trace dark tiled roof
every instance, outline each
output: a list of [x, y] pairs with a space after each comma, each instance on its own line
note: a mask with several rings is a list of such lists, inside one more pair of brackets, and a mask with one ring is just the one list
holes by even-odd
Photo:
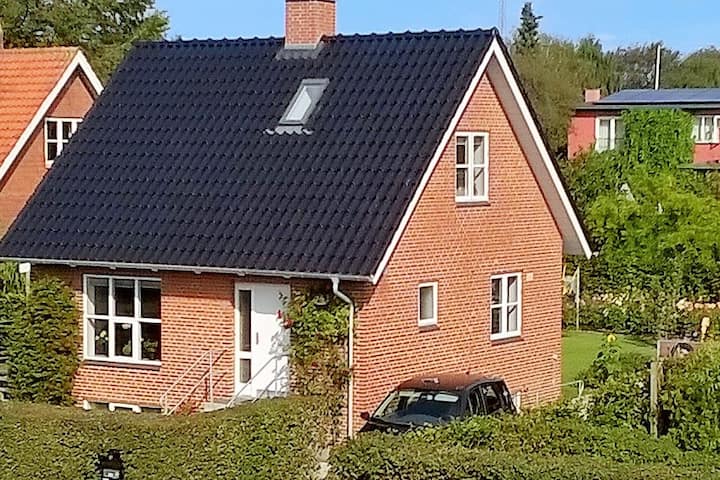
[[[0, 257], [24, 259], [164, 265], [362, 276], [373, 275], [430, 161], [492, 39], [494, 31], [474, 31], [334, 37], [316, 55], [298, 57], [278, 55], [283, 39], [170, 42], [141, 44], [132, 51], [65, 152], [0, 245]], [[331, 81], [307, 124], [295, 133], [277, 134], [278, 122], [304, 78], [326, 78]]]
[[682, 88], [678, 89], [671, 89], [649, 90], [650, 89], [623, 90], [603, 98], [595, 104], [679, 104], [688, 103], [692, 104], [703, 103], [720, 103], [720, 88]]

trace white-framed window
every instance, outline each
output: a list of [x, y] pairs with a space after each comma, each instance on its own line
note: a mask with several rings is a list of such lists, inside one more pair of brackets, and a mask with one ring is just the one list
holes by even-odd
[[522, 274], [518, 273], [499, 275], [491, 277], [491, 339], [496, 340], [515, 337], [521, 335], [522, 320]]
[[438, 283], [425, 283], [419, 285], [418, 292], [418, 324], [420, 327], [435, 326], [438, 322]]
[[458, 133], [456, 137], [456, 202], [467, 202], [488, 201], [489, 197], [489, 135], [485, 133]]
[[596, 141], [595, 148], [597, 152], [602, 152], [619, 148], [624, 143], [625, 133], [624, 124], [621, 117], [600, 117], [596, 119]]
[[68, 144], [72, 135], [76, 132], [78, 127], [82, 120], [78, 118], [47, 118], [45, 122], [45, 159], [47, 168], [51, 167], [57, 157], [62, 153], [64, 146]]
[[87, 275], [84, 278], [84, 358], [90, 360], [159, 365], [161, 360], [161, 284], [160, 279]]
[[693, 138], [696, 144], [703, 144], [720, 143], [720, 116], [704, 115], [694, 117]]

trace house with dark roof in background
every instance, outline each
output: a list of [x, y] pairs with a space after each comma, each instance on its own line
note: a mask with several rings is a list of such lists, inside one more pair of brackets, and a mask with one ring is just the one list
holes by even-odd
[[2, 48], [2, 36], [0, 32], [0, 236], [6, 231], [29, 199], [57, 156], [59, 156], [102, 90], [102, 85], [80, 49], [72, 47], [44, 48]]
[[623, 112], [630, 109], [667, 108], [687, 111], [694, 116], [693, 138], [695, 142], [694, 164], [700, 168], [720, 164], [720, 88], [680, 88], [682, 89], [638, 90], [623, 90], [603, 98], [599, 89], [585, 90], [585, 103], [577, 107], [571, 120], [568, 132], [568, 154], [571, 159], [585, 150], [605, 151], [614, 149], [624, 141], [624, 128], [621, 117]]
[[317, 286], [351, 304], [354, 317], [348, 354], [353, 371], [348, 392], [349, 433], [361, 426], [360, 412], [372, 409], [398, 382], [422, 373], [468, 371], [502, 376], [527, 405], [559, 398], [563, 255], [591, 255], [588, 242], [497, 30], [351, 35], [335, 34], [335, 0], [286, 0], [286, 38], [145, 43], [136, 46], [117, 71], [84, 124], [1, 244], [0, 258], [32, 263], [35, 273], [61, 276], [77, 293], [83, 332], [82, 362], [73, 387], [79, 403], [174, 411], [188, 401], [220, 403], [288, 393], [291, 387], [287, 361], [289, 333], [283, 326], [281, 298], [297, 288]]

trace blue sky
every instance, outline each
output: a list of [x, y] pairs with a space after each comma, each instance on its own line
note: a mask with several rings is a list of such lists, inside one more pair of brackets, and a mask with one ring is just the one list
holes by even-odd
[[[714, 44], [720, 46], [720, 18], [717, 0], [603, 0], [599, 2], [584, 0], [534, 0], [536, 14], [543, 15], [542, 26], [544, 31], [569, 39], [576, 39], [590, 33], [601, 39], [606, 48], [663, 39], [668, 46], [686, 52]], [[338, 28], [341, 33], [355, 33], [488, 27], [498, 25], [498, 0], [338, 0]], [[284, 28], [284, 0], [157, 0], [158, 7], [169, 13], [171, 20], [171, 38], [179, 35], [185, 38], [221, 38], [282, 36]], [[516, 26], [524, 0], [506, 0], [508, 31]]]

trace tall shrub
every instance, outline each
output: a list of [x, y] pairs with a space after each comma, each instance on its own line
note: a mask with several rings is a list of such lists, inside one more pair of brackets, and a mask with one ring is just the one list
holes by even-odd
[[14, 399], [37, 402], [45, 402], [53, 404], [71, 404], [72, 381], [79, 364], [78, 353], [79, 346], [78, 317], [72, 292], [57, 279], [45, 278], [32, 283], [29, 295], [25, 300], [13, 295], [9, 300], [14, 309], [12, 321], [8, 329], [7, 344], [10, 394]]

